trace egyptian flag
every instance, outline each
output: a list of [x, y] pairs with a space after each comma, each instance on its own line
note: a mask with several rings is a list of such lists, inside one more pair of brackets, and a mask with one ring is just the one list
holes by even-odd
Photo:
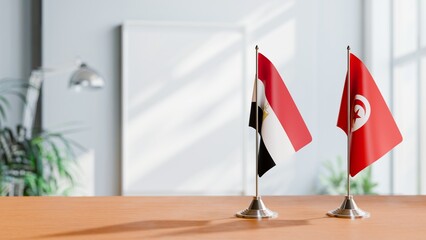
[[[312, 141], [312, 138], [308, 129], [289, 92], [277, 70], [271, 62], [262, 54], [258, 52], [258, 78], [257, 82], [258, 86], [257, 96], [258, 106], [258, 126], [261, 138], [259, 147], [258, 168], [258, 173], [260, 177], [271, 168], [275, 166], [277, 161], [288, 158], [289, 154], [300, 149]], [[253, 98], [251, 108], [249, 126], [256, 128], [256, 88], [254, 88]]]
[[368, 166], [383, 156], [402, 141], [402, 136], [393, 118], [391, 113], [378, 88], [373, 78], [361, 60], [354, 55], [350, 54], [350, 116], [350, 133], [348, 134], [348, 103], [347, 86], [348, 82], [346, 78], [338, 119], [337, 126], [342, 129], [349, 136], [350, 170], [350, 175], [354, 176]]

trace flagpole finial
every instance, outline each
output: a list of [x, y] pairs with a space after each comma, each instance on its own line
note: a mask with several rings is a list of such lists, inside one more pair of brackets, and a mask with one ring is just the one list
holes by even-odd
[[257, 51], [259, 49], [258, 45], [256, 45], [255, 48]]
[[351, 50], [350, 46], [348, 44], [347, 49], [348, 51]]

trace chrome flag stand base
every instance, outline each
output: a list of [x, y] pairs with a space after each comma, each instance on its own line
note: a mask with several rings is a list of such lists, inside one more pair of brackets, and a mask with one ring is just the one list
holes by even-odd
[[341, 207], [327, 213], [328, 216], [342, 218], [349, 218], [353, 219], [358, 218], [366, 218], [371, 217], [369, 213], [364, 211], [359, 208], [358, 207], [355, 202], [352, 195], [348, 195], [350, 196], [345, 196], [345, 198], [341, 206]]
[[272, 211], [267, 208], [263, 202], [260, 197], [254, 197], [249, 207], [246, 209], [237, 213], [236, 216], [242, 218], [254, 218], [258, 219], [265, 218], [275, 218], [279, 215], [277, 213]]

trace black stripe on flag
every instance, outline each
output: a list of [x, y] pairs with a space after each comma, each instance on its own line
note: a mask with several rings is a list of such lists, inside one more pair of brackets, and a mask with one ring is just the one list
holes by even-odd
[[[263, 111], [264, 110], [259, 107], [258, 108], [258, 121], [259, 119], [258, 128], [258, 134], [259, 132], [261, 138], [260, 141], [259, 151], [258, 164], [258, 173], [259, 177], [260, 177], [270, 169], [276, 165], [269, 153], [263, 141], [261, 132], [263, 119]], [[256, 103], [252, 101], [251, 105], [251, 109], [249, 122], [249, 126], [254, 128], [255, 130], [256, 128], [256, 116], [255, 118], [256, 110]]]

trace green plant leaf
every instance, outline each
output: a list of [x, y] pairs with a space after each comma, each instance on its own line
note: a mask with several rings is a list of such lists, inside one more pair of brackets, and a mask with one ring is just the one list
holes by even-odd
[[[14, 155], [24, 154], [24, 160], [17, 162], [12, 161], [6, 165], [0, 163], [0, 177], [4, 168], [13, 169], [25, 169], [26, 173], [24, 180], [25, 187], [24, 192], [25, 195], [55, 195], [59, 193], [59, 188], [67, 187], [72, 188], [75, 186], [75, 180], [70, 163], [78, 167], [78, 165], [75, 161], [75, 157], [74, 148], [76, 147], [70, 139], [65, 137], [63, 133], [55, 132], [43, 131], [43, 133], [20, 142], [21, 147], [16, 150], [21, 152], [13, 152]], [[0, 130], [0, 140], [10, 134], [14, 135], [12, 131]], [[15, 139], [21, 139], [18, 135], [11, 137]], [[2, 141], [0, 141], [0, 152], [2, 145]], [[0, 178], [0, 183], [3, 183], [2, 178]]]
[[2, 105], [0, 105], [0, 115], [2, 120], [6, 120], [7, 118], [5, 111]]
[[[337, 157], [336, 161], [327, 161], [323, 163], [324, 174], [319, 176], [321, 186], [320, 189], [320, 193], [337, 194], [346, 194], [347, 169], [346, 169], [341, 157]], [[372, 180], [372, 172], [371, 167], [368, 167], [354, 178], [352, 178], [350, 182], [351, 186], [351, 194], [375, 194], [375, 188], [379, 185]]]

